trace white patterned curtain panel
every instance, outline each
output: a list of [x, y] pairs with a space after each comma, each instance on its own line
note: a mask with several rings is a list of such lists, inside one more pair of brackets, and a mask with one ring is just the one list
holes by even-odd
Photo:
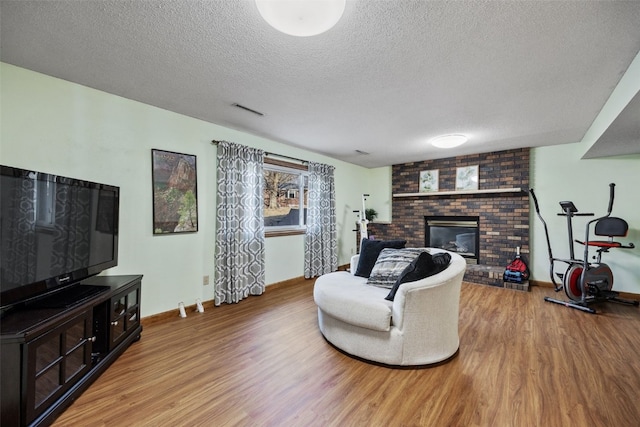
[[337, 252], [335, 195], [334, 174], [334, 167], [319, 163], [309, 162], [308, 205], [305, 244], [305, 261], [304, 272], [305, 278], [316, 277], [337, 270], [338, 265]]
[[228, 142], [219, 142], [217, 154], [217, 199], [216, 216], [217, 220], [215, 258], [215, 305], [226, 303], [236, 303], [250, 295], [261, 295], [265, 289], [263, 195], [263, 167], [264, 151]]

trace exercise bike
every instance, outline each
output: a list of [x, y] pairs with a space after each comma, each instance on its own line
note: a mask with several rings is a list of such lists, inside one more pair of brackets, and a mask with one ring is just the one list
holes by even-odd
[[[611, 183], [608, 209], [606, 215], [587, 222], [584, 241], [574, 240], [584, 246], [583, 259], [576, 259], [574, 252], [574, 244], [572, 218], [580, 216], [595, 216], [595, 213], [580, 213], [572, 201], [560, 201], [562, 212], [557, 215], [566, 217], [570, 259], [555, 258], [552, 253], [547, 225], [540, 213], [537, 199], [533, 189], [528, 190], [534, 203], [536, 212], [544, 227], [548, 250], [550, 266], [550, 276], [556, 292], [564, 289], [569, 301], [545, 297], [545, 301], [551, 302], [594, 314], [596, 310], [589, 306], [596, 303], [609, 301], [627, 305], [639, 306], [640, 302], [620, 298], [619, 293], [612, 290], [613, 284], [613, 273], [607, 264], [601, 262], [602, 254], [614, 248], [629, 249], [635, 248], [633, 243], [624, 244], [614, 241], [614, 237], [626, 237], [628, 230], [628, 225], [626, 221], [620, 218], [611, 216], [614, 199], [615, 184]], [[595, 223], [594, 234], [598, 236], [607, 236], [607, 240], [590, 240], [590, 226]], [[555, 272], [557, 263], [567, 264], [566, 270], [562, 273]], [[589, 262], [589, 248], [596, 248], [596, 254], [592, 258], [596, 262]], [[556, 282], [556, 276], [563, 282]]]
[[369, 238], [368, 229], [368, 225], [370, 221], [366, 217], [366, 210], [365, 203], [370, 194], [362, 194], [362, 210], [354, 210], [353, 212], [357, 214], [358, 218], [356, 222], [356, 229], [352, 230], [352, 231], [356, 232], [356, 236], [359, 232], [360, 238], [358, 249], [358, 253], [363, 240]]

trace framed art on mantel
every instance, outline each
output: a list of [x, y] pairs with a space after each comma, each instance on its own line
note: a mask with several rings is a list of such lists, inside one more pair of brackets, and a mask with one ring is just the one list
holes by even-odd
[[474, 166], [458, 167], [456, 171], [456, 186], [455, 190], [478, 190], [478, 174], [479, 166], [475, 164]]
[[430, 170], [420, 171], [419, 192], [435, 192], [439, 190], [439, 169]]
[[164, 234], [198, 232], [196, 156], [160, 150], [152, 149], [153, 213], [153, 234]]

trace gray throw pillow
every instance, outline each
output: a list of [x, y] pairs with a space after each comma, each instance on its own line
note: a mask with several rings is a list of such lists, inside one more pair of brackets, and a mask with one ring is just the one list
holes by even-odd
[[406, 244], [406, 240], [391, 240], [387, 241], [377, 240], [363, 239], [361, 246], [359, 259], [355, 274], [357, 276], [368, 278], [370, 275], [373, 267], [381, 251], [385, 248], [404, 248]]
[[386, 248], [381, 251], [368, 279], [367, 284], [385, 288], [391, 289], [402, 273], [412, 261], [418, 257], [425, 249], [415, 248], [393, 249]]

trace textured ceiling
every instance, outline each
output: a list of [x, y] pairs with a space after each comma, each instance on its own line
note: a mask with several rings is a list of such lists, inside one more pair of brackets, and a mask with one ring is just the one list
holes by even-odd
[[[0, 57], [2, 61], [172, 111], [244, 131], [368, 167], [522, 147], [553, 145], [580, 141], [640, 49], [640, 1], [348, 1], [342, 20], [332, 30], [314, 37], [298, 38], [277, 32], [262, 20], [253, 1], [2, 1], [0, 13]], [[471, 141], [453, 151], [430, 147], [426, 140], [443, 133], [466, 133]], [[232, 106], [235, 102], [261, 112], [263, 117]]]

